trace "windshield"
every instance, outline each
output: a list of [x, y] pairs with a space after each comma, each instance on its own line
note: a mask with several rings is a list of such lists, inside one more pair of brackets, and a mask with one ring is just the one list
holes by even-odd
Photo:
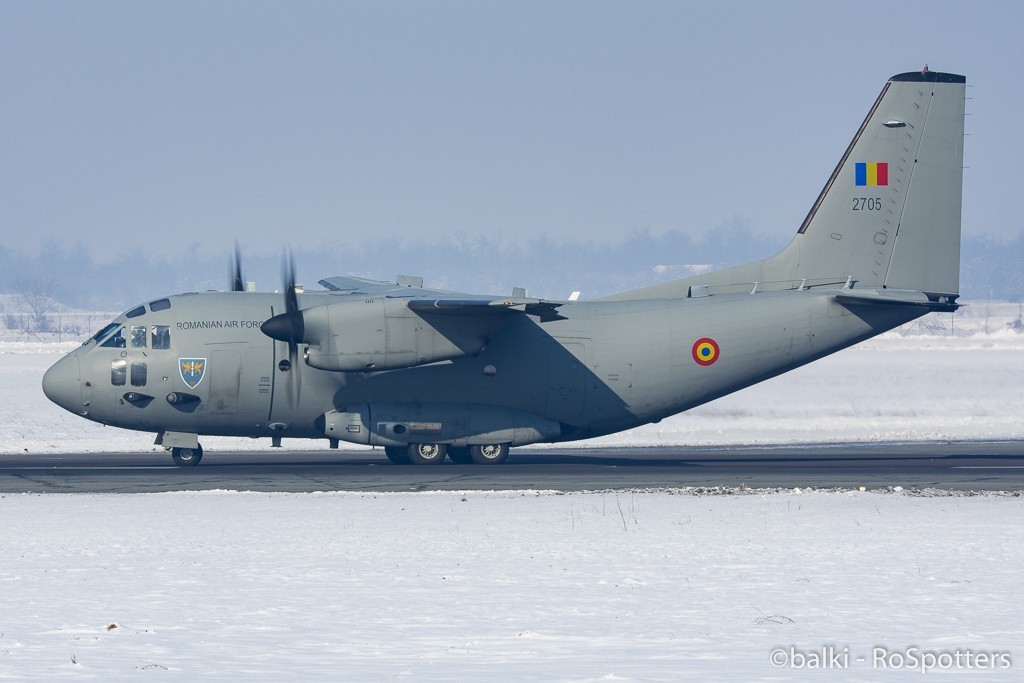
[[121, 325], [117, 325], [117, 330], [105, 340], [100, 343], [100, 346], [112, 348], [125, 348], [127, 344], [125, 334], [125, 330]]
[[92, 341], [99, 341], [107, 336], [112, 331], [119, 327], [119, 323], [109, 323], [101, 329], [83, 344], [84, 345]]

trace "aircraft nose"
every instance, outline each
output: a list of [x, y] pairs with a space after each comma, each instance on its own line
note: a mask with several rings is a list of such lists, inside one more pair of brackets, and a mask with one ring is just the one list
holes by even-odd
[[79, 364], [77, 356], [73, 354], [64, 357], [58, 361], [45, 372], [42, 381], [42, 388], [44, 393], [52, 402], [69, 411], [77, 413], [81, 410], [81, 390]]

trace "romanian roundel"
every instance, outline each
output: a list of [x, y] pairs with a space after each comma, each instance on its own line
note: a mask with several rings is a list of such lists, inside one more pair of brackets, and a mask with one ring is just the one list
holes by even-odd
[[695, 362], [703, 366], [709, 366], [713, 364], [718, 360], [720, 353], [720, 349], [718, 344], [714, 339], [708, 338], [701, 338], [694, 343], [692, 349], [692, 356]]

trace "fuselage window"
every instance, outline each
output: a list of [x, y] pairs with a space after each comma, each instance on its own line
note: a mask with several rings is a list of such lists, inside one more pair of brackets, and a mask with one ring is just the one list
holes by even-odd
[[147, 382], [147, 363], [131, 363], [131, 385], [138, 387], [145, 386]]
[[125, 314], [127, 318], [134, 318], [143, 315], [145, 312], [145, 307], [140, 305]]
[[146, 342], [147, 330], [145, 325], [131, 326], [131, 348], [146, 348]]
[[170, 346], [170, 328], [166, 325], [154, 325], [152, 328], [152, 349], [168, 349]]
[[123, 360], [116, 360], [111, 363], [111, 383], [115, 386], [124, 386], [126, 382], [127, 368], [127, 361]]
[[104, 341], [101, 345], [102, 347], [111, 348], [125, 348], [126, 346], [125, 330], [122, 326], [120, 329]]
[[149, 306], [151, 311], [155, 312], [169, 309], [171, 306], [169, 299], [164, 298], [156, 301], [150, 302]]

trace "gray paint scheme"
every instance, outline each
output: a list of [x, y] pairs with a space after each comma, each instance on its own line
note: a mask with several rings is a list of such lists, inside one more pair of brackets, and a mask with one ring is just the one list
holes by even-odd
[[[800, 366], [935, 310], [955, 310], [958, 293], [965, 80], [956, 74], [902, 73], [888, 81], [790, 246], [767, 260], [589, 301], [544, 301], [523, 296], [499, 297], [426, 290], [418, 278], [401, 278], [398, 284], [341, 276], [320, 281], [327, 291], [297, 294], [305, 362], [283, 371], [290, 349], [281, 331], [282, 295], [233, 291], [169, 296], [170, 307], [151, 306], [114, 320], [121, 325], [170, 326], [171, 348], [123, 348], [95, 338], [56, 363], [45, 375], [42, 388], [57, 405], [104, 424], [158, 433], [158, 442], [177, 450], [195, 448], [200, 434], [322, 438], [395, 447], [435, 442], [449, 447], [567, 441], [611, 433], [664, 418]], [[145, 386], [111, 386], [111, 364], [120, 360], [148, 366]], [[856, 163], [887, 162], [886, 184], [857, 185]], [[206, 359], [203, 379], [190, 389], [177, 368], [182, 359]], [[712, 339], [718, 347], [704, 363], [697, 362], [695, 346], [700, 339]]]

